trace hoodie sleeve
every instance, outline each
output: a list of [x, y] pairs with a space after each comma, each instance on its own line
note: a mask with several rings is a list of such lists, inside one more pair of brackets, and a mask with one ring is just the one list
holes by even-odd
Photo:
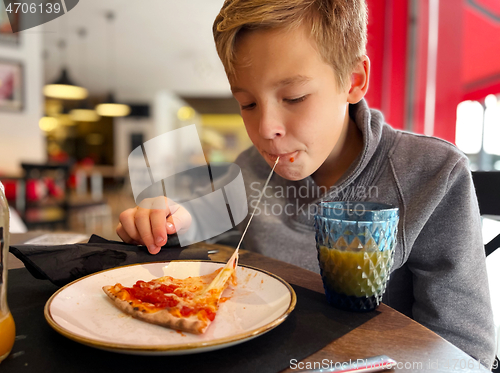
[[494, 327], [489, 292], [479, 210], [471, 175], [465, 157], [461, 157], [450, 172], [447, 182], [447, 187], [432, 213], [416, 239], [407, 263], [408, 267], [413, 275], [414, 304], [412, 312], [415, 320], [434, 331], [476, 359], [489, 368], [493, 364], [496, 348]]

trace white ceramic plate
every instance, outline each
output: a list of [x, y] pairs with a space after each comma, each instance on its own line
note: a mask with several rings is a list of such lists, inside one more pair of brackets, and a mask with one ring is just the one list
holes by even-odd
[[282, 323], [294, 308], [296, 301], [295, 292], [287, 282], [272, 274], [252, 267], [237, 266], [238, 285], [234, 288], [228, 287], [222, 296], [230, 299], [220, 304], [216, 318], [203, 335], [197, 335], [173, 330], [134, 319], [118, 310], [102, 290], [102, 286], [120, 283], [125, 286], [132, 286], [138, 280], [148, 281], [166, 275], [178, 278], [204, 275], [212, 272], [225, 264], [206, 261], [173, 261], [140, 264], [116, 268], [100, 272], [84, 277], [69, 284], [57, 291], [47, 302], [45, 308], [45, 317], [51, 327], [61, 334], [77, 342], [101, 349], [124, 353], [146, 355], [175, 355], [195, 353], [214, 350], [231, 346], [251, 339], [261, 335]]

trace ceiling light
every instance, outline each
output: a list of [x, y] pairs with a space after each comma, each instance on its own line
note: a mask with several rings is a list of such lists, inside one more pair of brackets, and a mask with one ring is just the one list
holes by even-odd
[[43, 92], [45, 96], [53, 98], [68, 100], [79, 100], [84, 99], [88, 96], [88, 91], [82, 87], [71, 85], [61, 84], [57, 84], [49, 84], [44, 86]]
[[56, 118], [52, 117], [42, 117], [39, 121], [39, 128], [46, 132], [49, 132], [53, 130], [57, 127], [58, 123], [58, 121]]
[[96, 110], [97, 113], [102, 116], [113, 117], [120, 117], [127, 116], [130, 112], [130, 108], [128, 105], [111, 103], [103, 103], [105, 104], [101, 104], [97, 105]]
[[100, 115], [95, 111], [97, 110], [89, 109], [85, 109], [82, 108], [78, 109], [74, 109], [69, 112], [70, 116], [73, 121], [80, 122], [94, 122], [99, 121], [100, 117]]
[[195, 111], [192, 107], [186, 106], [182, 106], [184, 107], [179, 108], [177, 112], [177, 116], [179, 120], [184, 121], [192, 119], [195, 115]]
[[96, 111], [99, 115], [103, 116], [112, 117], [120, 117], [127, 116], [130, 112], [130, 106], [123, 104], [119, 104], [115, 102], [113, 94], [109, 94], [107, 100], [103, 103], [96, 106]]
[[[88, 91], [84, 88], [75, 84], [69, 77], [68, 70], [64, 67], [61, 69], [61, 73], [59, 77], [54, 83], [45, 85], [43, 91], [45, 96], [53, 98], [61, 99], [66, 100], [78, 100], [85, 99], [88, 95]], [[63, 61], [65, 61], [65, 53], [66, 43], [64, 39], [61, 39], [58, 44], [58, 46], [61, 52], [60, 53], [63, 57]], [[63, 62], [62, 66], [64, 66]]]
[[66, 68], [63, 68], [59, 77], [54, 83], [45, 85], [43, 91], [44, 95], [48, 97], [67, 100], [80, 100], [85, 99], [88, 95], [88, 90], [75, 84], [70, 80], [68, 72]]
[[[127, 116], [131, 110], [128, 105], [116, 103], [111, 89], [111, 92], [103, 103], [96, 106], [96, 111], [100, 116], [115, 117], [120, 117]], [[114, 12], [108, 11], [105, 15], [108, 22], [108, 46], [107, 50], [108, 64], [108, 69], [109, 71], [107, 75], [108, 79], [114, 83], [108, 85], [115, 89], [115, 76], [116, 69], [114, 63], [114, 42], [112, 30], [111, 30], [113, 21], [115, 17]]]
[[[86, 100], [82, 100], [79, 105], [69, 112], [71, 119], [76, 122], [94, 122], [99, 121], [100, 117], [97, 113], [91, 106], [88, 99]], [[81, 65], [80, 70], [83, 81], [86, 81], [86, 69], [87, 65], [85, 56], [87, 56], [86, 49], [85, 37], [87, 33], [86, 29], [82, 27], [78, 29], [77, 33], [81, 40], [81, 46], [77, 49], [79, 49], [81, 54], [79, 58]]]

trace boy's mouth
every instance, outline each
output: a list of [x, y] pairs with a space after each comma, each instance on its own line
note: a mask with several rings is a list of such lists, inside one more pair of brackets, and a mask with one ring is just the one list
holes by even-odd
[[274, 163], [279, 155], [280, 158], [280, 163], [285, 160], [290, 161], [290, 159], [296, 159], [297, 155], [298, 155], [298, 151], [293, 151], [295, 152], [285, 153], [274, 154], [268, 153], [266, 151], [266, 155], [270, 158], [268, 159], [272, 160]]

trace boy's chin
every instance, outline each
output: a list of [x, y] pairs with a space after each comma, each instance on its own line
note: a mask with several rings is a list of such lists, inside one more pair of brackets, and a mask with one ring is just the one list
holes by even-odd
[[279, 163], [277, 167], [275, 170], [276, 173], [283, 178], [287, 180], [294, 181], [298, 181], [304, 179], [310, 175], [306, 173], [299, 170], [286, 167], [279, 167]]

